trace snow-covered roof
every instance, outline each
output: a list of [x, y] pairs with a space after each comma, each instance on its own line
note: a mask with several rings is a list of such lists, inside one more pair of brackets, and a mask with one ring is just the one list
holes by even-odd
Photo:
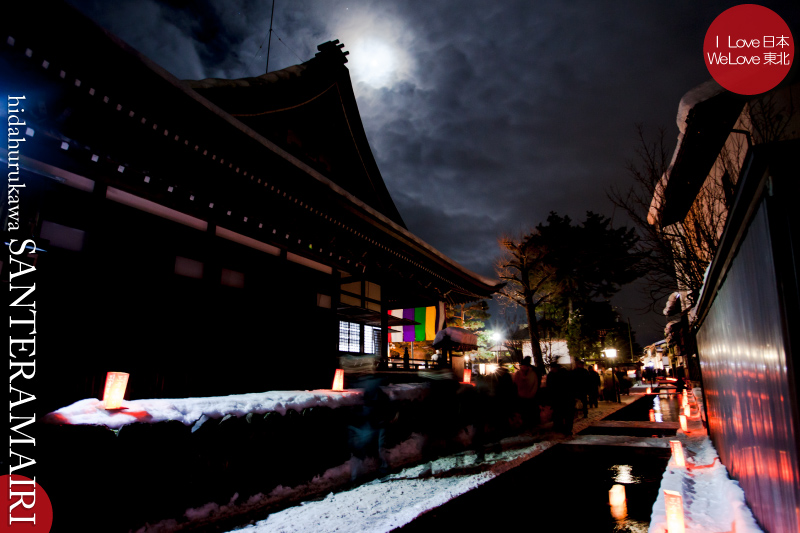
[[669, 166], [662, 176], [655, 188], [648, 214], [648, 223], [655, 224], [659, 222], [660, 214], [664, 201], [664, 197], [671, 172], [682, 144], [686, 129], [686, 123], [690, 112], [696, 105], [713, 97], [725, 90], [715, 80], [711, 79], [688, 91], [680, 100], [676, 117], [676, 121], [679, 131], [676, 147], [673, 153]]

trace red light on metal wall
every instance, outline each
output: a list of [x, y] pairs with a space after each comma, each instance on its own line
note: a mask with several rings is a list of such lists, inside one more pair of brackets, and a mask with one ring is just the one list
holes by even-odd
[[108, 372], [105, 384], [103, 398], [104, 407], [106, 410], [117, 409], [121, 407], [129, 377], [129, 373], [119, 372]]
[[336, 369], [333, 384], [332, 390], [337, 391], [342, 391], [344, 390], [343, 386], [344, 382], [344, 369]]

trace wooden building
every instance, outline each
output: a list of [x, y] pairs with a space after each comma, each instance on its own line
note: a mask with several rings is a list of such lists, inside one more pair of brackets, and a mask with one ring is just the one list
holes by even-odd
[[[133, 398], [217, 395], [260, 390], [329, 387], [339, 352], [362, 354], [386, 351], [389, 310], [469, 301], [489, 297], [500, 285], [467, 270], [408, 232], [390, 196], [373, 157], [359, 115], [341, 44], [321, 44], [317, 56], [306, 63], [254, 78], [184, 82], [177, 79], [66, 4], [16, 3], [0, 22], [0, 78], [5, 95], [24, 97], [25, 140], [15, 154], [0, 151], [3, 160], [18, 156], [22, 184], [18, 215], [21, 228], [5, 232], [5, 240], [34, 238], [38, 249], [25, 260], [34, 261], [39, 332], [37, 376], [49, 409], [100, 394], [106, 370], [130, 371], [129, 396]], [[9, 218], [8, 204], [3, 207], [4, 230]], [[3, 279], [8, 281], [8, 261], [3, 261]]]
[[683, 326], [681, 352], [700, 365], [709, 433], [722, 462], [743, 489], [749, 506], [764, 531], [797, 531], [800, 525], [800, 411], [797, 392], [800, 381], [797, 348], [800, 338], [800, 294], [798, 290], [800, 218], [796, 204], [797, 177], [800, 172], [800, 85], [788, 82], [770, 92], [752, 97], [733, 94], [709, 83], [688, 93], [683, 99], [679, 116], [680, 136], [671, 167], [654, 196], [650, 219], [664, 231], [677, 227], [685, 236], [699, 233], [698, 228], [715, 228], [715, 245], [694, 255], [704, 266], [682, 264], [675, 268], [696, 267], [703, 279], [700, 294], [688, 295], [684, 287], [677, 287], [684, 302], [692, 296], [693, 305], [684, 305]]

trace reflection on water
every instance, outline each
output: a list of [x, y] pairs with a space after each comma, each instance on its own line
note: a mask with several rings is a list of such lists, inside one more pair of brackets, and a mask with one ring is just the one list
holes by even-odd
[[628, 511], [626, 497], [626, 485], [635, 485], [642, 482], [642, 476], [634, 475], [634, 466], [627, 464], [611, 465], [608, 470], [612, 480], [616, 483], [609, 492], [609, 512], [616, 522], [613, 529], [614, 532], [647, 533], [649, 526], [649, 522], [638, 520], [629, 516]]
[[660, 422], [679, 422], [680, 408], [680, 402], [677, 394], [670, 394], [669, 396], [665, 395], [658, 395], [653, 397], [653, 408], [655, 415], [655, 421]]
[[640, 483], [640, 477], [633, 475], [633, 467], [630, 465], [613, 465], [610, 469], [613, 475], [613, 479], [616, 483], [625, 484]]

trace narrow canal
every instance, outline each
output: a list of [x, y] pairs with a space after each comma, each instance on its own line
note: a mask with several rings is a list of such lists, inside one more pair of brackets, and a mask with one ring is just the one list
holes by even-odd
[[[521, 527], [544, 531], [619, 532], [647, 533], [653, 504], [657, 497], [662, 476], [670, 456], [669, 449], [623, 445], [572, 445], [562, 442], [534, 458], [436, 509], [424, 514], [397, 531], [420, 532], [446, 529], [453, 531], [491, 531], [498, 528]], [[678, 420], [678, 398], [664, 395], [661, 399], [653, 396], [644, 397], [615, 413], [615, 420], [649, 421], [650, 409], [657, 410], [664, 422]], [[611, 506], [609, 492], [616, 484], [624, 487], [626, 503]], [[630, 437], [628, 444], [634, 443], [638, 437]]]

